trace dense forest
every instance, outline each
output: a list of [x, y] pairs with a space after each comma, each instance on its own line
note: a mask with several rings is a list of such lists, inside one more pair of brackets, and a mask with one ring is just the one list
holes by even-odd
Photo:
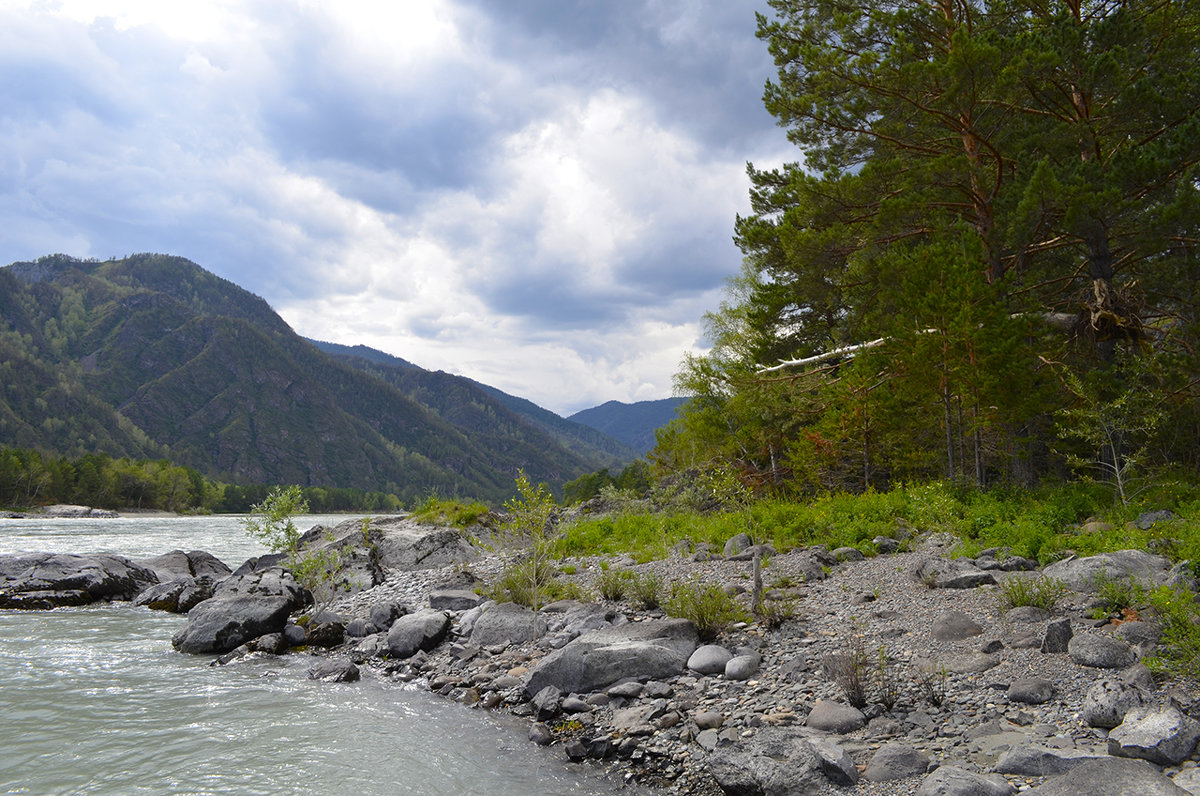
[[736, 239], [745, 256], [743, 272], [729, 284], [726, 300], [705, 318], [714, 348], [706, 355], [689, 357], [677, 379], [679, 393], [694, 396], [681, 418], [659, 436], [655, 459], [667, 472], [715, 466], [732, 468], [748, 485], [779, 494], [886, 488], [914, 479], [948, 478], [980, 485], [1030, 483], [1082, 475], [1109, 483], [1119, 499], [1129, 499], [1132, 479], [1155, 468], [1196, 467], [1200, 451], [1196, 353], [1200, 296], [1200, 7], [1193, 3], [1101, 0], [840, 3], [832, 0], [769, 0], [773, 14], [759, 16], [758, 33], [773, 55], [778, 75], [765, 86], [764, 103], [797, 148], [797, 160], [775, 168], [750, 167], [752, 214], [736, 219]]
[[[61, 503], [75, 504], [110, 509], [140, 509], [192, 513], [244, 513], [265, 499], [271, 486], [226, 484], [208, 479], [195, 469], [171, 464], [165, 460], [134, 460], [127, 457], [115, 458], [99, 453], [73, 457], [46, 455], [34, 449], [0, 448], [0, 507], [24, 507]], [[339, 487], [304, 487], [302, 491], [312, 512], [364, 511], [395, 512], [405, 507], [404, 503], [394, 494]]]

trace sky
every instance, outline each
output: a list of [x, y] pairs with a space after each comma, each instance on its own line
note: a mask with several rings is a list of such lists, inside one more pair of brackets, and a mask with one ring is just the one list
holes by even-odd
[[310, 338], [376, 348], [423, 366], [475, 378], [564, 415], [611, 400], [630, 402], [668, 397], [684, 353], [704, 350], [702, 315], [719, 305], [725, 280], [739, 271], [742, 256], [732, 241], [735, 216], [749, 212], [747, 161], [763, 167], [798, 158], [760, 101], [773, 67], [764, 43], [753, 35], [762, 0], [273, 0], [234, 2], [139, 0], [0, 0], [0, 265], [55, 253], [103, 259], [148, 251], [182, 256], [266, 299], [297, 332]]

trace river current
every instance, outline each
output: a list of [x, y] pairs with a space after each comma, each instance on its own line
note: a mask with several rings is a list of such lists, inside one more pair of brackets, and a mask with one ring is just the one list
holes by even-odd
[[[356, 684], [328, 684], [306, 679], [313, 659], [300, 653], [212, 668], [212, 657], [179, 654], [169, 640], [184, 623], [182, 616], [116, 603], [82, 608], [0, 612], [0, 792], [28, 794], [454, 794], [583, 794], [616, 792], [620, 784], [597, 771], [566, 765], [559, 754], [532, 746], [521, 723], [469, 709], [413, 687], [367, 676]], [[50, 520], [0, 520], [0, 551], [108, 552], [142, 559], [176, 549], [209, 551], [232, 567], [264, 550], [241, 530], [237, 517], [222, 517]], [[346, 517], [306, 517], [300, 525], [333, 524]]]

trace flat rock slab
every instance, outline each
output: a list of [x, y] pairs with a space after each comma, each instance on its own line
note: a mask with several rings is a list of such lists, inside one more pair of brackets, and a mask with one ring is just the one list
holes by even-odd
[[634, 623], [588, 632], [561, 648], [552, 652], [539, 661], [530, 672], [524, 689], [527, 696], [532, 696], [547, 685], [554, 685], [565, 693], [588, 693], [600, 690], [623, 679], [665, 679], [681, 673], [688, 659], [698, 645], [698, 636], [694, 623], [681, 619], [661, 619]]
[[1073, 636], [1069, 641], [1067, 651], [1073, 661], [1082, 666], [1115, 669], [1128, 667], [1137, 662], [1137, 654], [1127, 642], [1109, 635], [1096, 633], [1090, 633]]
[[745, 741], [717, 749], [708, 758], [709, 771], [726, 794], [788, 794], [817, 793], [831, 781], [824, 772], [824, 761], [802, 733], [795, 730], [764, 730]]
[[934, 621], [932, 628], [932, 635], [935, 640], [942, 641], [959, 641], [983, 634], [983, 628], [964, 612], [955, 610], [945, 612]]
[[103, 554], [66, 554], [33, 553], [0, 556], [0, 608], [29, 608], [40, 609], [64, 605], [79, 605], [108, 600], [129, 600], [145, 589], [159, 582], [156, 572], [122, 556]]
[[1086, 762], [1065, 775], [1056, 777], [1041, 785], [1025, 792], [1034, 796], [1190, 796], [1188, 792], [1177, 786], [1157, 768], [1143, 761], [1112, 757], [1106, 757]]
[[939, 768], [925, 779], [915, 796], [1012, 796], [1017, 790], [1001, 776], [980, 774], [949, 766]]
[[1078, 591], [1095, 592], [1105, 579], [1124, 579], [1135, 578], [1143, 583], [1161, 583], [1169, 572], [1171, 565], [1169, 559], [1139, 550], [1124, 550], [1080, 558], [1069, 559], [1051, 564], [1044, 568], [1043, 575], [1063, 581], [1072, 589]]
[[922, 562], [918, 567], [916, 573], [917, 578], [933, 588], [964, 589], [985, 585], [992, 585], [996, 583], [994, 576], [989, 572], [981, 570], [965, 559], [932, 558]]
[[525, 607], [510, 602], [497, 604], [485, 609], [475, 618], [471, 630], [471, 642], [482, 647], [529, 643], [538, 639], [547, 632], [547, 622], [544, 616]]
[[1102, 758], [1103, 754], [1094, 753], [1073, 749], [1056, 749], [1038, 745], [1019, 745], [1013, 747], [1001, 756], [992, 770], [997, 773], [1014, 775], [1035, 776], [1053, 776], [1065, 774], [1090, 761]]
[[1033, 677], [1035, 678], [1022, 678], [1012, 682], [1007, 691], [1007, 695], [1010, 701], [1035, 705], [1046, 703], [1054, 696], [1055, 690], [1053, 683], [1046, 679]]
[[378, 563], [385, 570], [399, 570], [406, 571], [427, 569], [468, 562], [478, 558], [479, 553], [458, 530], [420, 524], [403, 517], [373, 519], [370, 525], [370, 540], [374, 546]]

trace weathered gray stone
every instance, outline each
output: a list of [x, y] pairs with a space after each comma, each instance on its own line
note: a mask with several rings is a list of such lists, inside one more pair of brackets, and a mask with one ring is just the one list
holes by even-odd
[[540, 721], [549, 721], [560, 713], [562, 698], [562, 692], [554, 686], [550, 685], [543, 688], [531, 700], [535, 717]]
[[701, 674], [708, 675], [724, 673], [726, 665], [733, 656], [728, 649], [719, 645], [709, 644], [698, 647], [687, 660], [687, 668]]
[[818, 699], [809, 714], [805, 723], [808, 727], [827, 732], [842, 734], [852, 732], [865, 726], [867, 720], [864, 714], [859, 710], [851, 706], [828, 700]]
[[725, 717], [721, 713], [714, 711], [701, 711], [694, 714], [692, 718], [698, 729], [702, 730], [713, 729], [718, 729], [723, 725]]
[[200, 603], [189, 611], [186, 626], [172, 637], [172, 646], [184, 653], [221, 653], [230, 651], [249, 640], [269, 633], [284, 632], [289, 615], [303, 606], [307, 598], [306, 592], [288, 572], [276, 567], [228, 577], [214, 589], [213, 597]]
[[1073, 749], [1059, 749], [1036, 745], [1017, 745], [1003, 753], [992, 770], [997, 773], [1031, 776], [1052, 776], [1064, 774], [1090, 761], [1102, 756], [1090, 752]]
[[948, 658], [945, 662], [946, 670], [951, 673], [960, 674], [980, 673], [996, 666], [1000, 663], [1000, 656], [979, 652], [975, 652]]
[[751, 546], [753, 542], [749, 535], [745, 533], [739, 533], [727, 540], [724, 546], [723, 552], [724, 558], [730, 558], [742, 552]]
[[1049, 680], [1033, 677], [1035, 678], [1023, 678], [1013, 681], [1008, 688], [1007, 695], [1010, 701], [1028, 704], [1042, 704], [1048, 701], [1053, 697], [1055, 690], [1053, 684]]
[[832, 555], [836, 558], [838, 562], [857, 562], [865, 560], [865, 555], [858, 549], [846, 546], [837, 548], [832, 551]]
[[232, 574], [231, 569], [209, 553], [202, 551], [190, 551], [174, 550], [162, 555], [136, 561], [139, 565], [154, 571], [161, 582], [183, 578], [210, 577], [216, 582]]
[[410, 571], [440, 567], [474, 561], [480, 553], [467, 540], [462, 532], [451, 528], [423, 525], [403, 517], [375, 518], [371, 523], [369, 537], [379, 564], [384, 570]]
[[931, 761], [928, 755], [912, 747], [897, 743], [889, 743], [880, 748], [872, 757], [863, 773], [865, 779], [872, 782], [884, 782], [912, 776], [926, 774]]
[[1163, 631], [1162, 626], [1155, 622], [1137, 621], [1130, 621], [1119, 624], [1115, 629], [1115, 634], [1131, 645], [1137, 646], [1146, 649], [1152, 648], [1160, 642]]
[[1132, 577], [1144, 583], [1159, 583], [1170, 571], [1170, 561], [1164, 557], [1155, 555], [1139, 550], [1123, 550], [1081, 558], [1072, 558], [1049, 565], [1043, 569], [1044, 576], [1059, 579], [1076, 591], [1096, 591], [1103, 579], [1127, 579]]
[[748, 655], [738, 655], [730, 659], [726, 664], [724, 671], [726, 679], [737, 681], [744, 681], [749, 679], [759, 672], [760, 660], [758, 655], [746, 654]]
[[1005, 613], [1005, 618], [1008, 622], [1015, 623], [1033, 623], [1045, 621], [1051, 618], [1051, 613], [1045, 609], [1034, 606], [1019, 606], [1011, 609]]
[[429, 600], [431, 609], [444, 610], [456, 612], [469, 610], [476, 607], [484, 602], [484, 598], [472, 591], [461, 589], [442, 589], [431, 592]]
[[185, 576], [149, 587], [137, 595], [133, 600], [134, 604], [156, 610], [162, 610], [175, 613], [186, 613], [198, 604], [213, 595], [213, 581], [208, 577], [197, 578], [189, 576]]
[[877, 536], [871, 540], [877, 552], [881, 554], [887, 554], [894, 553], [900, 548], [900, 542], [893, 538], [882, 536]]
[[1137, 653], [1125, 642], [1107, 634], [1089, 633], [1072, 637], [1068, 645], [1068, 653], [1073, 661], [1079, 665], [1097, 668], [1124, 668], [1137, 662]]
[[1051, 622], [1047, 625], [1041, 646], [1041, 652], [1049, 654], [1062, 654], [1068, 652], [1073, 633], [1069, 618], [1062, 618]]
[[1172, 705], [1163, 708], [1145, 707], [1131, 708], [1126, 714], [1122, 723], [1110, 732], [1108, 740], [1108, 751], [1113, 756], [1143, 759], [1161, 766], [1177, 765], [1192, 755], [1200, 738], [1200, 723], [1190, 718]]
[[830, 782], [836, 785], [851, 786], [858, 782], [860, 775], [853, 759], [843, 747], [829, 739], [819, 738], [810, 738], [800, 743], [806, 743], [816, 755], [822, 771]]
[[538, 722], [531, 725], [528, 736], [530, 741], [540, 746], [548, 746], [553, 742], [554, 738], [552, 730], [546, 724]]
[[1143, 761], [1106, 757], [1085, 762], [1072, 770], [1067, 775], [1056, 777], [1041, 785], [1025, 792], [1034, 796], [1188, 796], [1187, 792], [1175, 785], [1158, 769]]
[[599, 690], [624, 679], [669, 678], [682, 672], [688, 659], [697, 646], [698, 638], [695, 626], [686, 619], [661, 619], [627, 624], [586, 633], [562, 648], [548, 654], [534, 666], [525, 685], [526, 693], [533, 694], [546, 685], [555, 685], [565, 692], [584, 693]]
[[46, 609], [60, 606], [83, 605], [98, 601], [131, 600], [142, 591], [158, 582], [157, 573], [122, 556], [103, 554], [69, 554], [34, 553], [0, 555], [0, 608], [27, 609]]
[[369, 609], [368, 617], [373, 625], [377, 627], [379, 631], [387, 631], [395, 620], [409, 612], [408, 606], [402, 603], [393, 601], [382, 601], [372, 604]]
[[[763, 796], [784, 796], [788, 794], [816, 793], [827, 781], [820, 759], [812, 746], [798, 733], [773, 729], [763, 731], [744, 742], [717, 749], [708, 758], [710, 772], [726, 794], [759, 794]], [[717, 730], [706, 730], [696, 740], [705, 747], [705, 733], [711, 734], [709, 741], [714, 749], [718, 741]]]
[[932, 558], [926, 560], [919, 565], [916, 572], [917, 578], [933, 588], [961, 589], [972, 588], [983, 585], [994, 585], [996, 581], [993, 575], [976, 567], [965, 559]]
[[483, 647], [529, 643], [543, 636], [547, 630], [547, 623], [544, 616], [523, 606], [508, 602], [494, 605], [478, 616], [471, 631], [471, 642]]
[[943, 766], [927, 777], [917, 791], [915, 796], [1012, 796], [1017, 790], [1001, 776], [979, 774], [950, 766]]
[[401, 617], [394, 622], [388, 632], [387, 641], [390, 655], [397, 659], [406, 659], [413, 656], [419, 651], [429, 651], [435, 648], [444, 638], [450, 627], [450, 618], [445, 612], [428, 609]]
[[342, 658], [325, 658], [308, 670], [308, 678], [328, 682], [354, 682], [359, 680], [361, 675], [357, 666], [350, 661]]
[[969, 616], [962, 611], [952, 610], [942, 614], [934, 621], [931, 632], [934, 639], [940, 641], [959, 641], [983, 634], [983, 628]]
[[1117, 680], [1105, 679], [1095, 683], [1086, 692], [1081, 711], [1081, 717], [1088, 726], [1110, 729], [1116, 727], [1122, 723], [1126, 714], [1130, 709], [1143, 706], [1147, 701], [1147, 696], [1139, 687]]

